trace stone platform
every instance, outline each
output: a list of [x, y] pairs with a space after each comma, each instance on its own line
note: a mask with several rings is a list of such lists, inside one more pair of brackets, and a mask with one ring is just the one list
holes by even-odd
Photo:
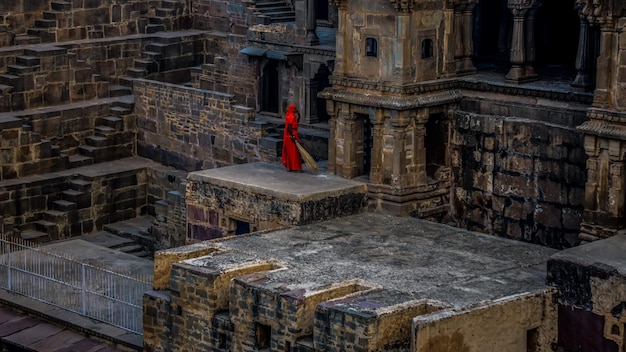
[[[345, 350], [374, 351], [432, 351], [434, 345], [446, 346], [448, 351], [473, 351], [488, 345], [499, 351], [516, 351], [520, 341], [536, 340], [540, 351], [547, 351], [556, 338], [556, 305], [553, 300], [556, 291], [545, 284], [545, 263], [555, 251], [548, 248], [477, 233], [416, 219], [371, 213], [364, 213], [318, 223], [194, 244], [187, 247], [187, 252], [203, 253], [196, 258], [183, 260], [185, 247], [176, 248], [176, 254], [182, 259], [171, 266], [171, 273], [155, 272], [155, 281], [169, 282], [168, 289], [149, 293], [144, 301], [146, 310], [155, 312], [155, 316], [144, 316], [144, 329], [153, 333], [144, 335], [145, 346], [155, 347], [168, 343], [176, 345], [185, 341], [209, 350], [217, 346], [230, 351], [271, 350], [300, 351], [338, 351]], [[164, 314], [170, 305], [179, 309], [175, 317]], [[201, 326], [212, 333], [198, 334], [192, 326]], [[171, 275], [171, 280], [161, 280], [161, 274]], [[159, 267], [160, 255], [155, 256], [155, 268]], [[169, 329], [178, 332], [170, 341]]]
[[282, 166], [268, 163], [258, 162], [193, 172], [188, 175], [186, 195], [187, 203], [188, 235], [191, 239], [204, 240], [288, 226], [300, 225], [353, 214], [363, 211], [367, 205], [367, 195], [366, 184], [323, 173], [315, 175], [305, 172], [301, 173], [287, 172]]

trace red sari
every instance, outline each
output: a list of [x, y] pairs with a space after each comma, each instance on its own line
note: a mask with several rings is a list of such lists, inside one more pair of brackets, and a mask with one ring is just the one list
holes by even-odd
[[294, 141], [299, 141], [298, 128], [298, 119], [296, 115], [296, 106], [292, 103], [288, 108], [286, 113], [282, 152], [282, 164], [290, 171], [302, 171], [302, 159]]

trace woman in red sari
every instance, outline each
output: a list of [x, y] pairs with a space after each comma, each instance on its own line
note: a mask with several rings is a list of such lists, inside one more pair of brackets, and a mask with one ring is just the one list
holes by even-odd
[[302, 160], [296, 145], [296, 141], [299, 142], [298, 127], [299, 114], [295, 105], [291, 104], [288, 108], [286, 113], [282, 152], [282, 164], [290, 171], [302, 171]]

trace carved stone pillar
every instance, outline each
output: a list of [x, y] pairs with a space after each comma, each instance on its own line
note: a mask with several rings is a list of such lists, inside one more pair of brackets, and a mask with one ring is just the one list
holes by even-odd
[[343, 114], [343, 123], [344, 127], [343, 132], [343, 144], [341, 149], [343, 162], [342, 163], [340, 173], [347, 178], [352, 178], [358, 175], [358, 167], [356, 159], [357, 150], [356, 129], [356, 121], [350, 116], [346, 114]]
[[610, 236], [626, 226], [626, 211], [624, 207], [626, 198], [626, 172], [625, 168], [626, 156], [626, 141], [617, 139], [608, 139], [604, 137], [587, 134], [585, 138], [585, 151], [588, 157], [587, 164], [587, 181], [585, 186], [584, 211], [580, 239], [586, 241], [590, 241]]
[[618, 37], [616, 31], [609, 26], [605, 25], [601, 27], [600, 44], [600, 52], [597, 59], [596, 78], [596, 87], [594, 95], [593, 107], [600, 108], [612, 108], [611, 96], [610, 92], [616, 75], [614, 71], [613, 58], [613, 49], [617, 46], [616, 42]]
[[341, 0], [334, 0], [337, 6], [338, 10], [338, 24], [336, 34], [336, 44], [335, 61], [333, 73], [334, 76], [344, 76], [344, 54], [345, 36], [352, 36], [352, 33], [346, 33], [346, 21], [345, 17], [347, 16], [347, 1]]
[[383, 177], [382, 172], [382, 154], [383, 132], [383, 123], [375, 123], [372, 127], [373, 146], [371, 152], [371, 165], [369, 178], [369, 182], [373, 184], [382, 184]]
[[306, 21], [306, 43], [309, 45], [319, 45], [319, 39], [316, 33], [316, 0], [306, 0], [307, 4]]
[[332, 112], [329, 121], [329, 132], [328, 155], [328, 162], [327, 167], [328, 171], [334, 174], [338, 173], [337, 172], [336, 167], [336, 157], [337, 159], [336, 150], [336, 142], [337, 144], [336, 137], [336, 118]]
[[406, 150], [405, 146], [406, 140], [405, 126], [394, 126], [392, 130], [392, 134], [394, 142], [394, 148], [391, 179], [391, 186], [396, 187], [402, 187], [406, 186]]
[[[577, 74], [571, 86], [577, 90], [586, 91], [593, 87], [593, 83], [590, 69], [591, 71], [593, 56], [592, 58], [593, 51], [591, 46], [589, 22], [585, 15], [580, 15], [580, 25], [578, 46], [576, 60], [576, 66]], [[583, 7], [578, 5], [579, 14]]]
[[421, 184], [422, 185], [427, 183], [426, 156], [426, 130], [425, 125], [421, 124], [416, 127], [415, 132], [416, 158], [416, 165], [415, 176], [417, 184]]
[[473, 11], [476, 5], [476, 3], [472, 0], [464, 9], [462, 13], [461, 26], [460, 30], [461, 34], [461, 40], [463, 44], [463, 48], [460, 59], [458, 70], [459, 73], [464, 74], [474, 73], [476, 69], [471, 58], [474, 49], [473, 40], [473, 34], [474, 22]]
[[534, 13], [541, 4], [541, 0], [508, 0], [508, 6], [513, 15], [513, 28], [510, 59], [512, 67], [506, 77], [507, 82], [518, 84], [536, 80], [532, 64], [534, 60], [534, 29], [532, 25], [534, 20]]

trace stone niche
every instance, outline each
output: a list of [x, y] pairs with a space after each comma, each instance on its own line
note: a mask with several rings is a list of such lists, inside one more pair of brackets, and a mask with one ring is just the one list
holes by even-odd
[[287, 172], [282, 166], [260, 162], [232, 166], [189, 173], [186, 188], [187, 212], [187, 237], [192, 241], [217, 238], [288, 226], [301, 225], [358, 213], [366, 209], [368, 200], [366, 184], [327, 174], [314, 175], [307, 172], [299, 173]]

